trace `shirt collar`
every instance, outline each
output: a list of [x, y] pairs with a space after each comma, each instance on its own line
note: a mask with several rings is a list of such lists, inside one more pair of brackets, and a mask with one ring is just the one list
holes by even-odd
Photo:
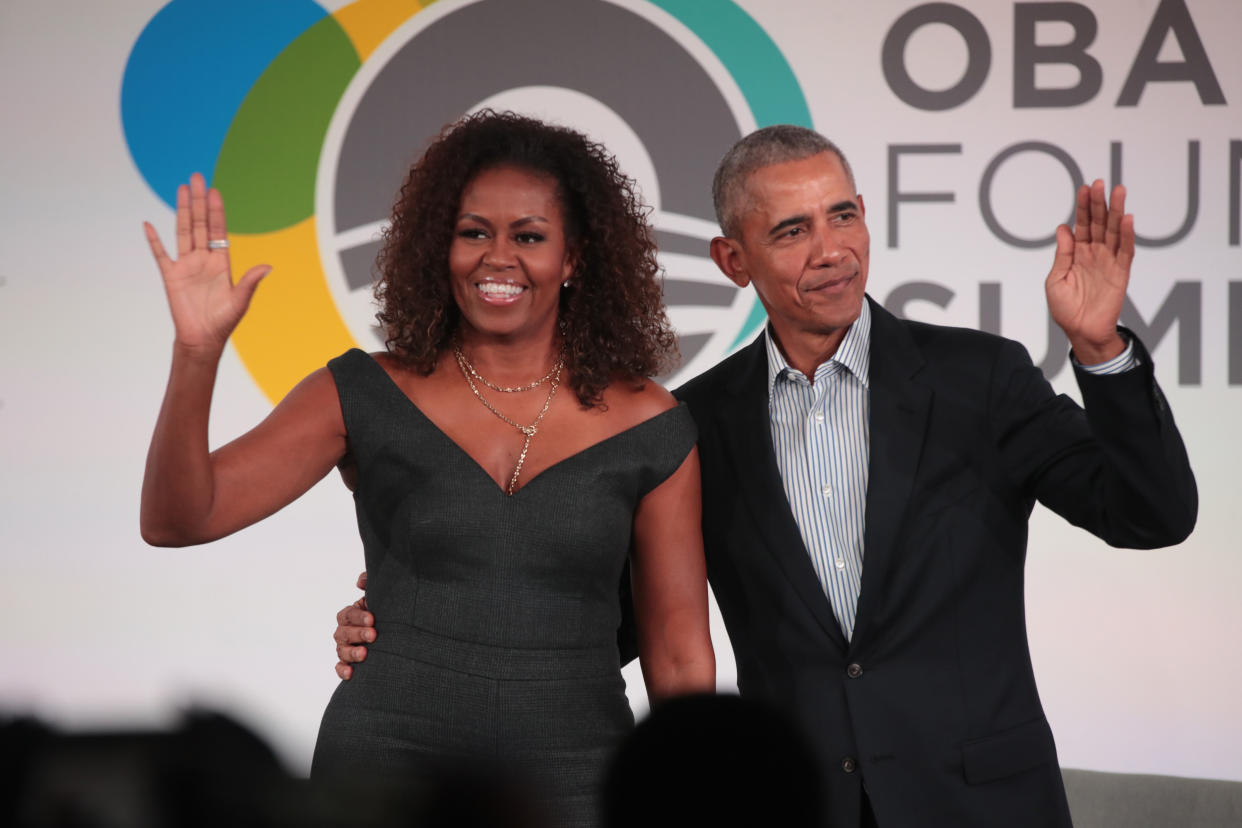
[[[868, 301], [864, 299], [859, 316], [848, 329], [833, 357], [816, 368], [816, 379], [823, 375], [825, 367], [835, 362], [855, 376], [865, 387], [869, 388], [871, 314]], [[777, 345], [769, 322], [765, 330], [765, 343], [768, 367], [768, 384], [769, 398], [777, 380], [791, 374], [802, 376], [800, 372], [789, 364]]]

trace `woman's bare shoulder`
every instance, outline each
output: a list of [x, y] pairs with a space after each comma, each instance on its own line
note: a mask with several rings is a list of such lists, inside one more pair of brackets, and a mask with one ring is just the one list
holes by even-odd
[[387, 351], [378, 351], [376, 352], [370, 352], [368, 355], [390, 374], [404, 370], [404, 366], [402, 360], [397, 356]]
[[435, 368], [429, 372], [425, 372], [419, 369], [414, 363], [398, 354], [387, 351], [377, 351], [369, 354], [393, 379], [412, 379], [416, 381], [439, 373], [439, 368], [444, 364], [445, 360], [451, 358], [446, 354], [442, 354]]
[[423, 375], [416, 371], [404, 360], [400, 356], [387, 351], [370, 352], [370, 356], [385, 372], [394, 383], [408, 394], [411, 384], [417, 384]]
[[668, 390], [653, 380], [645, 379], [638, 383], [632, 380], [621, 380], [611, 383], [605, 391], [602, 400], [607, 409], [614, 414], [622, 428], [627, 428], [649, 419], [677, 406], [678, 402]]

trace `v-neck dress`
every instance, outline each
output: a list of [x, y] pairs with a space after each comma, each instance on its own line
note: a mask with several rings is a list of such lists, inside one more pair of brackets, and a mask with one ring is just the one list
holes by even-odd
[[338, 391], [351, 455], [357, 466], [356, 512], [368, 570], [367, 602], [376, 619], [377, 638], [350, 680], [339, 684], [323, 716], [311, 772], [315, 779], [350, 773], [415, 774], [426, 761], [479, 757], [513, 762], [548, 792], [567, 825], [594, 825], [597, 788], [610, 751], [634, 724], [620, 672], [616, 635], [620, 619], [618, 586], [629, 548], [633, 515], [640, 499], [678, 469], [695, 443], [696, 428], [685, 406], [675, 407], [562, 460], [529, 479], [512, 497], [414, 405], [373, 358], [356, 348], [328, 363]]

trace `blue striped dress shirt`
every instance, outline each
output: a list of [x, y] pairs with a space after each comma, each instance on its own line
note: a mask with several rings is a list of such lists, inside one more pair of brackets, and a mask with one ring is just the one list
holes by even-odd
[[[816, 368], [813, 382], [786, 361], [769, 329], [765, 334], [768, 365], [770, 427], [776, 462], [792, 513], [816, 573], [847, 641], [852, 637], [863, 564], [866, 496], [869, 466], [869, 377], [871, 316], [868, 303], [864, 301], [859, 318], [848, 329], [834, 356]], [[1081, 367], [1090, 373], [1111, 374], [1129, 370], [1139, 364], [1129, 339], [1122, 354], [1104, 364]]]
[[833, 357], [816, 368], [813, 383], [801, 372], [789, 365], [770, 332], [765, 333], [769, 374], [769, 414], [772, 440], [777, 464], [790, 507], [812, 564], [846, 638], [851, 637], [861, 579], [869, 457], [869, 377], [871, 316], [868, 303], [864, 302], [859, 318], [850, 326]]

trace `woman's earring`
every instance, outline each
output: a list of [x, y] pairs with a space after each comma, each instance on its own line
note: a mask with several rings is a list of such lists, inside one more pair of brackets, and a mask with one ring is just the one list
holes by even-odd
[[562, 283], [562, 288], [568, 288], [570, 285], [570, 281], [571, 280], [567, 279]]

